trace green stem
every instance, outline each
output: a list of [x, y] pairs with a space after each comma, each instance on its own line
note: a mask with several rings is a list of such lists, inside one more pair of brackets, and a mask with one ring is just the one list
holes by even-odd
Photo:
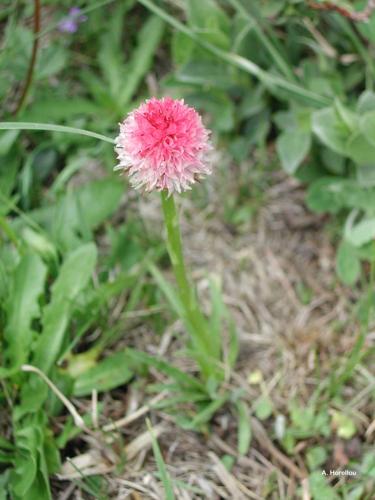
[[164, 190], [161, 194], [163, 212], [167, 230], [168, 242], [168, 250], [175, 275], [177, 283], [179, 288], [181, 301], [187, 310], [191, 311], [195, 300], [187, 277], [182, 248], [182, 244], [179, 226], [178, 216], [173, 196], [168, 196]]
[[210, 356], [210, 343], [209, 332], [203, 314], [199, 308], [194, 287], [190, 284], [187, 276], [183, 253], [178, 214], [174, 200], [173, 195], [168, 195], [166, 191], [162, 191], [161, 196], [163, 213], [167, 231], [167, 246], [178, 287], [180, 300], [183, 307], [185, 317], [183, 318], [188, 325], [188, 329], [192, 337], [194, 347], [198, 349], [201, 355]]

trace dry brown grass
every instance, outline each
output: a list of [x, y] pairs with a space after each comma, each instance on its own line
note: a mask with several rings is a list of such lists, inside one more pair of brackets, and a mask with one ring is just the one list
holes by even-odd
[[[207, 307], [208, 273], [218, 274], [223, 280], [224, 299], [235, 318], [240, 338], [240, 356], [236, 370], [229, 383], [233, 387], [243, 387], [250, 407], [260, 394], [260, 386], [248, 384], [249, 373], [259, 370], [263, 377], [263, 388], [272, 400], [274, 409], [273, 416], [264, 423], [252, 418], [253, 438], [251, 449], [246, 457], [238, 457], [236, 449], [236, 421], [229, 407], [221, 410], [212, 423], [212, 432], [206, 436], [179, 429], [167, 413], [146, 407], [150, 397], [145, 395], [143, 384], [133, 384], [126, 393], [119, 390], [103, 396], [105, 421], [99, 422], [102, 426], [128, 415], [118, 432], [113, 435], [112, 456], [100, 438], [86, 437], [86, 454], [72, 458], [80, 468], [88, 473], [106, 474], [108, 496], [119, 499], [163, 499], [163, 488], [155, 473], [156, 467], [144, 421], [148, 414], [159, 436], [159, 441], [170, 475], [176, 483], [176, 497], [182, 500], [203, 499], [277, 499], [310, 498], [303, 452], [309, 442], [301, 440], [293, 457], [288, 457], [272, 438], [272, 426], [276, 415], [288, 416], [288, 404], [293, 399], [305, 404], [322, 379], [317, 379], [317, 364], [322, 378], [328, 375], [339, 358], [352, 348], [358, 328], [351, 319], [352, 305], [357, 295], [339, 284], [335, 275], [334, 250], [320, 217], [312, 215], [304, 206], [304, 192], [298, 182], [275, 173], [272, 184], [255, 220], [237, 232], [225, 222], [218, 189], [211, 188], [207, 208], [198, 211], [188, 197], [183, 200], [183, 231], [187, 259], [192, 269], [203, 304]], [[183, 344], [183, 329], [177, 321], [168, 328], [162, 338], [156, 337], [145, 324], [127, 335], [137, 348], [162, 355], [185, 370], [194, 370], [193, 363], [175, 353]], [[363, 368], [358, 371], [355, 383], [348, 387], [345, 394], [348, 404], [355, 403], [353, 408], [362, 426], [362, 439], [371, 422], [369, 381], [372, 375]], [[151, 231], [161, 226], [157, 197], [140, 200], [138, 208]], [[56, 486], [61, 492], [58, 499], [79, 498], [77, 489], [65, 481]], [[336, 437], [332, 437], [333, 463], [350, 453]], [[303, 306], [296, 290], [301, 284], [310, 289], [312, 300]], [[226, 471], [219, 459], [224, 453], [238, 458], [231, 472]], [[61, 478], [70, 479], [77, 476], [77, 471], [66, 463]], [[129, 459], [124, 467], [116, 469], [116, 462], [125, 449]], [[362, 442], [356, 437], [348, 444], [361, 450]], [[158, 382], [165, 378], [153, 370], [150, 375]], [[367, 342], [374, 345], [375, 335], [370, 333]], [[268, 487], [271, 482], [275, 485], [268, 497]], [[192, 489], [179, 487], [182, 481]]]

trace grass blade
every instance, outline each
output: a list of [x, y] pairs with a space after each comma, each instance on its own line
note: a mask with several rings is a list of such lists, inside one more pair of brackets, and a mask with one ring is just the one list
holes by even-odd
[[201, 392], [206, 393], [205, 386], [197, 379], [193, 376], [189, 375], [168, 363], [160, 359], [137, 350], [128, 348], [126, 352], [132, 360], [137, 365], [145, 364], [147, 366], [151, 366], [164, 373], [170, 377], [183, 387], [187, 387]]
[[172, 482], [165, 465], [158, 442], [152, 428], [150, 421], [147, 419], [146, 421], [148, 429], [150, 433], [152, 442], [152, 446], [154, 455], [160, 476], [165, 492], [165, 500], [175, 500], [175, 495], [174, 495]]
[[284, 75], [287, 79], [293, 82], [296, 80], [294, 75], [293, 70], [284, 59], [281, 53], [277, 49], [264, 32], [262, 28], [259, 24], [257, 20], [250, 14], [238, 0], [229, 0], [234, 7], [243, 17], [247, 19], [253, 28], [254, 32], [258, 39], [263, 45], [267, 51], [274, 61], [276, 65], [279, 69]]
[[138, 87], [140, 82], [150, 67], [154, 54], [158, 47], [164, 31], [164, 23], [159, 17], [153, 16], [146, 21], [139, 34], [138, 44], [132, 56], [127, 73], [127, 77], [124, 83], [120, 96], [120, 102], [122, 107], [125, 107], [129, 102], [135, 93]]
[[246, 455], [249, 449], [251, 442], [252, 437], [251, 422], [250, 414], [249, 409], [247, 405], [244, 401], [238, 401], [236, 405], [238, 414], [238, 451], [240, 455]]
[[54, 132], [69, 133], [78, 135], [82, 135], [98, 139], [110, 143], [114, 144], [114, 139], [108, 137], [88, 130], [65, 126], [60, 125], [48, 124], [44, 123], [24, 122], [0, 122], [0, 130], [30, 130], [49, 131]]
[[267, 86], [273, 88], [278, 88], [287, 92], [292, 96], [303, 100], [318, 108], [325, 106], [331, 103], [330, 99], [308, 90], [299, 85], [288, 81], [283, 78], [270, 74], [251, 61], [237, 54], [227, 52], [204, 40], [198, 34], [157, 6], [150, 0], [137, 0], [144, 6], [159, 16], [176, 29], [183, 33], [210, 52], [228, 63], [245, 71], [261, 81]]

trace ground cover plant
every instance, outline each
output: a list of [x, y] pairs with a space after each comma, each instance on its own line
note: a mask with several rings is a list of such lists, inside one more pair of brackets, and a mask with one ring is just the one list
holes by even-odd
[[0, 499], [92, 498], [373, 499], [375, 494], [375, 374], [374, 370], [375, 160], [375, 4], [371, 1], [229, 0], [101, 0], [90, 2], [4, 0], [0, 12]]

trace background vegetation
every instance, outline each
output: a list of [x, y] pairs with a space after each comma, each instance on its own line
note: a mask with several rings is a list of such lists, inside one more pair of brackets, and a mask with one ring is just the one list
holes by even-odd
[[[0, 319], [1, 364], [0, 373], [0, 498], [39, 500], [51, 498], [110, 498], [254, 498], [371, 499], [375, 493], [374, 412], [375, 389], [373, 321], [375, 238], [375, 17], [364, 2], [205, 0], [107, 0], [87, 2], [3, 0], [0, 12], [1, 39], [0, 68]], [[202, 380], [187, 348], [170, 275], [157, 196], [132, 192], [125, 179], [112, 171], [116, 162], [112, 144], [93, 137], [54, 130], [54, 124], [87, 130], [114, 139], [120, 119], [150, 95], [181, 97], [200, 111], [212, 132], [217, 151], [213, 176], [181, 199], [187, 255], [210, 326], [213, 345], [223, 352], [223, 366], [211, 368], [215, 380]], [[354, 477], [329, 476], [329, 469], [357, 471]], [[182, 443], [173, 460], [170, 444], [175, 435]], [[299, 259], [301, 264], [297, 278], [291, 266]], [[365, 21], [356, 19], [355, 12], [367, 12]], [[148, 412], [152, 423], [143, 422]]]

